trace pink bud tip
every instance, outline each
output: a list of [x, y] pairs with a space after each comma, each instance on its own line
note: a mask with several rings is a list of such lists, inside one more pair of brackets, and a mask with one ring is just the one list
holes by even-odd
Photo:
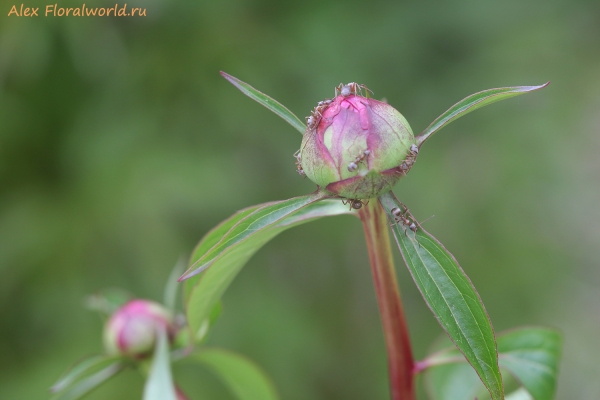
[[106, 323], [104, 331], [104, 342], [108, 354], [123, 355], [137, 358], [146, 356], [153, 350], [158, 331], [163, 328], [167, 333], [170, 339], [174, 337], [177, 329], [175, 325], [172, 313], [162, 305], [152, 301], [137, 299], [127, 303], [117, 310]]

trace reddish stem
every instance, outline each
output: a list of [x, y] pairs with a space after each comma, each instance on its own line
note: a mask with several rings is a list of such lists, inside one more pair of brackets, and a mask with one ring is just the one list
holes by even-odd
[[398, 288], [390, 244], [387, 219], [383, 209], [377, 201], [371, 201], [360, 210], [359, 215], [363, 224], [372, 271], [382, 322], [387, 350], [391, 392], [391, 400], [415, 400], [414, 375], [414, 362], [411, 349], [409, 334]]
[[177, 397], [177, 400], [189, 400], [189, 399], [186, 395], [181, 389], [178, 385], [175, 385], [175, 389]]

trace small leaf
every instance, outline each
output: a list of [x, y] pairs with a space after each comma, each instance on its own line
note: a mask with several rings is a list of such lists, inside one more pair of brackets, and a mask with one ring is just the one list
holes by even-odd
[[463, 363], [447, 364], [433, 367], [425, 372], [425, 384], [429, 397], [433, 400], [472, 400], [476, 398], [482, 400], [485, 398], [489, 399], [489, 396], [479, 377], [468, 363], [462, 362]]
[[[459, 363], [441, 365], [433, 367], [425, 372], [424, 381], [429, 398], [433, 400], [491, 400], [490, 395], [473, 369], [466, 361], [458, 351], [456, 353], [462, 357], [463, 362]], [[520, 388], [505, 396], [505, 400], [534, 400], [524, 388]], [[506, 390], [510, 392], [512, 387], [516, 387], [518, 384], [506, 370], [502, 368], [502, 373]]]
[[535, 400], [550, 400], [554, 398], [562, 339], [559, 333], [553, 330], [545, 328], [529, 327], [508, 332], [498, 337], [498, 350], [500, 354], [500, 365], [509, 370], [523, 385]]
[[51, 400], [74, 400], [79, 399], [110, 378], [124, 368], [125, 364], [120, 358], [101, 356], [93, 356], [83, 361], [72, 369], [51, 388], [51, 392], [56, 393]]
[[282, 118], [303, 134], [306, 130], [306, 127], [304, 123], [288, 109], [280, 103], [263, 93], [257, 90], [248, 84], [222, 71], [219, 73], [246, 95], [264, 106]]
[[[526, 327], [499, 333], [497, 337], [499, 356], [499, 364], [503, 371], [508, 373], [502, 373], [505, 380], [512, 375], [523, 388], [506, 396], [506, 399], [543, 400], [553, 400], [555, 392], [562, 339], [559, 333], [548, 328], [532, 327]], [[468, 366], [465, 360], [455, 348], [447, 348], [434, 353], [421, 363], [432, 365], [426, 370], [425, 377], [430, 394], [434, 400], [471, 400], [478, 389], [473, 384], [474, 373], [470, 373], [464, 369]], [[447, 393], [468, 393], [464, 396], [448, 396]]]
[[152, 363], [149, 374], [144, 387], [144, 391], [143, 400], [177, 400], [176, 392], [171, 373], [171, 365], [168, 340], [166, 331], [158, 328], [156, 344], [153, 355]]
[[273, 384], [269, 378], [256, 364], [244, 357], [234, 353], [225, 350], [214, 348], [202, 350], [189, 356], [186, 360], [192, 360], [200, 362], [206, 365], [218, 375], [237, 398], [241, 400], [276, 400], [279, 398]]
[[521, 388], [511, 393], [505, 397], [505, 400], [534, 400], [531, 396], [524, 388]]
[[[503, 399], [503, 389], [494, 334], [492, 326], [483, 304], [469, 279], [451, 254], [431, 235], [419, 227], [415, 233], [401, 222], [393, 222], [392, 230], [406, 264], [419, 290], [440, 324], [467, 359], [491, 394], [494, 400]], [[390, 221], [394, 221], [391, 209], [398, 207], [404, 209], [391, 192], [380, 197], [380, 201], [386, 212]]]
[[177, 278], [185, 271], [186, 263], [185, 259], [182, 255], [173, 268], [167, 280], [164, 291], [163, 300], [163, 305], [170, 310], [175, 310], [177, 305], [177, 292], [179, 287]]
[[[317, 193], [278, 202], [268, 203], [239, 212], [206, 235], [198, 245], [191, 259], [192, 267], [183, 278], [193, 275], [196, 270], [210, 267], [200, 276], [186, 281], [186, 313], [189, 325], [195, 335], [203, 322], [208, 317], [228, 286], [251, 256], [265, 244], [280, 233], [292, 227], [321, 217], [345, 214], [356, 214], [338, 200], [329, 199], [320, 201], [325, 195]], [[214, 244], [211, 248], [207, 243]]]
[[537, 86], [524, 86], [497, 88], [482, 91], [471, 95], [458, 102], [432, 122], [421, 134], [416, 137], [419, 147], [434, 133], [449, 123], [462, 116], [477, 109], [495, 102], [512, 97], [533, 91], [546, 87], [551, 82], [548, 82], [543, 85]]

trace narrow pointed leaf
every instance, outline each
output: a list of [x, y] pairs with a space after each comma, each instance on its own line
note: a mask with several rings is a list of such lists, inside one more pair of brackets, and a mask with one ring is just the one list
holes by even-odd
[[[234, 247], [245, 239], [259, 231], [277, 223], [282, 218], [292, 213], [313, 202], [323, 199], [327, 196], [319, 192], [282, 201], [266, 203], [248, 214], [244, 212], [237, 213], [232, 217], [235, 221], [239, 216], [244, 215], [244, 217], [239, 220], [227, 231], [219, 237], [215, 235], [222, 233], [225, 228], [230, 225], [224, 222], [215, 233], [209, 231], [209, 236], [202, 240], [194, 251], [190, 261], [190, 266], [180, 280], [187, 279], [201, 272], [209, 266], [228, 249]], [[209, 248], [204, 242], [205, 240], [214, 244]]]
[[449, 123], [462, 116], [477, 109], [501, 100], [516, 96], [546, 87], [550, 83], [548, 82], [543, 85], [537, 86], [524, 86], [497, 88], [485, 90], [471, 95], [458, 102], [432, 122], [421, 134], [416, 137], [419, 146], [429, 138], [434, 133]]
[[277, 400], [279, 397], [274, 386], [269, 377], [265, 374], [263, 370], [250, 360], [242, 356], [226, 350], [214, 348], [209, 348], [190, 355], [186, 360], [199, 362], [207, 366], [222, 380], [235, 396], [238, 400], [253, 400], [257, 399], [266, 400]]
[[304, 135], [306, 129], [306, 125], [288, 109], [280, 103], [267, 95], [257, 90], [248, 84], [222, 71], [221, 70], [221, 75], [235, 86], [246, 95], [264, 106], [282, 118]]
[[95, 355], [84, 359], [79, 362], [64, 374], [50, 389], [51, 392], [57, 392], [63, 390], [74, 382], [95, 370], [97, 370], [107, 366], [120, 359], [119, 358], [100, 355]]
[[176, 392], [172, 377], [170, 355], [167, 334], [164, 329], [157, 330], [157, 338], [149, 374], [144, 387], [144, 391], [143, 400], [177, 400]]
[[218, 243], [221, 242], [231, 229], [233, 227], [243, 220], [249, 215], [253, 213], [258, 209], [272, 203], [261, 204], [252, 206], [238, 211], [229, 218], [223, 221], [208, 232], [194, 249], [189, 262], [192, 264], [199, 260], [212, 248]]
[[[523, 388], [506, 396], [506, 399], [547, 400], [553, 400], [555, 394], [561, 345], [562, 341], [560, 334], [552, 329], [536, 327], [526, 327], [508, 331], [498, 334], [497, 339], [499, 354], [499, 363], [502, 370], [509, 372], [502, 375], [506, 379], [512, 375]], [[429, 356], [425, 361], [434, 365], [425, 371], [425, 380], [432, 399], [437, 400], [471, 400], [478, 391], [477, 387], [473, 383], [476, 374], [466, 369], [468, 365], [456, 348], [447, 348]], [[446, 365], [444, 359], [452, 363]], [[462, 392], [466, 395], [456, 395]]]
[[[469, 279], [451, 254], [431, 235], [419, 227], [416, 233], [410, 230], [403, 223], [392, 223], [392, 230], [406, 264], [415, 282], [427, 304], [451, 339], [465, 356], [489, 391], [493, 400], [503, 399], [503, 389], [493, 328], [478, 294]], [[380, 197], [380, 201], [386, 212], [390, 221], [394, 221], [391, 209], [402, 206], [391, 192]]]
[[73, 369], [71, 372], [52, 387], [51, 391], [57, 393], [50, 399], [55, 400], [75, 400], [81, 398], [103, 383], [123, 369], [125, 363], [112, 357], [101, 357], [101, 359], [97, 358], [89, 359], [83, 362]]
[[321, 217], [345, 214], [356, 214], [337, 199], [321, 200], [325, 195], [317, 193], [310, 195], [266, 204], [241, 211], [207, 234], [198, 245], [190, 261], [192, 266], [183, 278], [194, 275], [195, 270], [209, 268], [202, 274], [186, 281], [186, 313], [190, 327], [196, 335], [204, 320], [208, 317], [228, 286], [252, 255], [265, 244], [280, 233], [292, 227]]
[[177, 279], [185, 270], [186, 264], [186, 260], [182, 255], [173, 268], [168, 278], [167, 282], [165, 286], [163, 298], [163, 303], [167, 308], [171, 310], [175, 310], [177, 306], [177, 293], [180, 285], [178, 283]]
[[[259, 204], [238, 211], [229, 218], [223, 221], [208, 232], [205, 235], [193, 251], [189, 262], [195, 262], [191, 260], [198, 260], [224, 237], [231, 228], [239, 222], [265, 204]], [[194, 286], [197, 281], [197, 277], [193, 279], [188, 279], [185, 275], [179, 278], [179, 281], [187, 279], [184, 286], [184, 304], [189, 297], [190, 291]]]

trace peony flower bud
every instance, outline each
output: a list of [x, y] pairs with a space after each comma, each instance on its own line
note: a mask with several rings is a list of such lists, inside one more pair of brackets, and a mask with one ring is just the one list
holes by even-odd
[[172, 313], [162, 305], [148, 300], [133, 300], [120, 307], [110, 318], [104, 328], [104, 342], [107, 352], [112, 355], [122, 355], [139, 358], [149, 354], [154, 348], [158, 329], [165, 329], [171, 341], [177, 331]]
[[[337, 96], [333, 99], [320, 102], [307, 119], [308, 127], [304, 135], [298, 158], [302, 172], [320, 187], [333, 194], [346, 199], [367, 199], [374, 198], [390, 190], [395, 183], [407, 174], [415, 161], [418, 151], [412, 130], [404, 117], [390, 105], [361, 95], [362, 89], [368, 90], [365, 86], [352, 83], [345, 86], [341, 85], [336, 90]], [[361, 202], [351, 202], [353, 207], [360, 208]]]

